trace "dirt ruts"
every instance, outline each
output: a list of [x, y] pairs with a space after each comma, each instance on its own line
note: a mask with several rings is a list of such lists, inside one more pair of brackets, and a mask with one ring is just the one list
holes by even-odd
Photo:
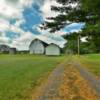
[[[82, 68], [79, 64], [74, 62], [70, 62], [70, 60], [68, 60], [64, 62], [54, 69], [49, 76], [48, 79], [35, 89], [32, 95], [30, 100], [99, 100], [100, 98], [96, 96], [95, 87], [92, 87], [92, 85], [90, 85], [90, 82], [93, 82], [94, 86], [99, 82], [94, 82], [97, 81], [97, 80], [90, 79], [94, 77], [90, 76], [90, 73], [89, 73], [83, 69]], [[98, 92], [100, 91], [98, 90], [97, 90]]]
[[91, 86], [96, 92], [97, 96], [99, 96], [100, 98], [100, 80], [99, 80], [92, 74], [83, 67], [82, 66], [82, 65], [77, 62], [73, 62], [73, 64], [78, 71], [80, 72], [81, 76], [85, 78], [87, 80]]
[[58, 93], [60, 85], [61, 85], [61, 81], [62, 79], [65, 66], [67, 63], [65, 60], [63, 63], [56, 67], [57, 68], [53, 70], [53, 71], [48, 78], [46, 82], [47, 83], [43, 83], [32, 96], [32, 100], [56, 100], [55, 97], [58, 97]]

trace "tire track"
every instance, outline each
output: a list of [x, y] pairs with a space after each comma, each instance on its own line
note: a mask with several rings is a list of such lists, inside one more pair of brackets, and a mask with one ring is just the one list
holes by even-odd
[[58, 91], [60, 90], [58, 90], [61, 84], [61, 81], [62, 79], [65, 66], [67, 63], [67, 61], [65, 61], [57, 67], [51, 74], [48, 78], [46, 84], [43, 84], [43, 86], [41, 86], [37, 94], [36, 94], [32, 96], [32, 100], [56, 100], [54, 98], [56, 97], [57, 99], [57, 97], [60, 99], [58, 100], [62, 100], [60, 96], [59, 98], [58, 95], [59, 97]]
[[97, 96], [100, 97], [100, 80], [99, 80], [90, 72], [83, 67], [81, 66], [82, 65], [77, 62], [71, 62], [71, 65], [72, 63], [79, 72], [80, 72], [81, 76], [85, 78], [90, 84], [92, 88], [96, 91]]

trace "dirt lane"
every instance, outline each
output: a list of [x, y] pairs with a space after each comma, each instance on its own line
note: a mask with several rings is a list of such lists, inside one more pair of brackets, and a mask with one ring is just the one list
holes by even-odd
[[94, 89], [92, 89], [88, 81], [83, 78], [83, 76], [81, 76], [80, 71], [74, 66], [76, 65], [71, 64], [70, 61], [66, 61], [68, 62], [65, 62], [60, 65], [53, 71], [45, 82], [42, 82], [41, 86], [38, 86], [34, 91], [32, 95], [30, 100], [100, 100], [97, 97], [95, 92]]
[[97, 96], [99, 96], [100, 98], [100, 80], [96, 78], [93, 74], [85, 69], [85, 68], [84, 66], [83, 68], [81, 64], [77, 62], [73, 62], [73, 64], [78, 71], [80, 72], [81, 76], [85, 78], [89, 83], [91, 86], [96, 92]]
[[[65, 66], [65, 65], [69, 62], [65, 61], [57, 67], [50, 75], [45, 83], [44, 83], [39, 87], [37, 88], [31, 98], [33, 98], [30, 100], [56, 100], [55, 97], [58, 97], [58, 93], [59, 89], [60, 86], [62, 81], [61, 82], [62, 79]], [[59, 96], [59, 100], [62, 100], [60, 98]]]
[[62, 100], [99, 100], [99, 97], [98, 99], [94, 90], [93, 90], [89, 84], [89, 82], [82, 77], [80, 73], [75, 67], [73, 64], [69, 64], [65, 70], [64, 69], [63, 81], [60, 87], [59, 94], [63, 96], [63, 99], [59, 99]]

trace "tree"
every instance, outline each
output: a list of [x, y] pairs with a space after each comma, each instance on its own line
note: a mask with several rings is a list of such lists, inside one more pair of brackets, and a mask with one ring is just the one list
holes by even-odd
[[[74, 22], [85, 22], [86, 24], [81, 35], [83, 36], [87, 36], [89, 37], [88, 41], [92, 44], [94, 44], [96, 49], [96, 52], [100, 52], [100, 41], [99, 43], [100, 39], [100, 0], [94, 0], [96, 1], [92, 0], [55, 0], [59, 3], [63, 5], [59, 7], [57, 6], [53, 6], [52, 5], [51, 10], [58, 12], [60, 12], [60, 14], [59, 15], [55, 17], [47, 18], [49, 20], [54, 20], [50, 22], [51, 21], [46, 21], [44, 25], [45, 29], [50, 29], [50, 32], [54, 32], [61, 29], [67, 25], [68, 25]], [[72, 5], [77, 5], [73, 7]]]
[[[86, 24], [94, 25], [95, 24], [98, 22], [99, 25], [100, 21], [100, 0], [96, 0], [94, 1], [96, 2], [92, 2], [95, 0], [57, 0], [57, 2], [61, 3], [63, 5], [60, 7], [56, 6], [52, 6], [51, 9], [52, 10], [57, 12], [57, 11], [61, 13], [59, 15], [55, 17], [48, 18], [46, 19], [53, 20], [52, 22], [48, 22], [48, 21], [45, 22], [45, 26], [46, 28], [50, 28], [52, 30], [50, 31], [55, 31], [60, 29], [67, 25], [68, 24], [75, 22], [86, 22]], [[76, 4], [78, 5], [74, 7], [71, 5], [74, 5]]]

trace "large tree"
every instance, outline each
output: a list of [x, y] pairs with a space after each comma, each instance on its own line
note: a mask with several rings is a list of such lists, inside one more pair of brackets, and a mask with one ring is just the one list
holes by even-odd
[[100, 52], [100, 41], [99, 43], [100, 39], [100, 0], [94, 0], [96, 1], [92, 0], [55, 0], [59, 3], [63, 5], [59, 7], [60, 6], [52, 6], [51, 9], [52, 10], [56, 12], [60, 12], [60, 14], [59, 15], [55, 17], [47, 18], [49, 20], [53, 20], [50, 22], [51, 21], [47, 21], [43, 24], [46, 30], [47, 29], [49, 28], [51, 32], [54, 32], [61, 29], [67, 25], [68, 25], [74, 22], [85, 22], [86, 24], [84, 30], [83, 28], [82, 36], [87, 36], [90, 38], [87, 40], [93, 44], [95, 44], [95, 48], [97, 48], [96, 52]]
[[88, 24], [95, 25], [96, 23], [99, 24], [100, 20], [100, 0], [95, 0], [95, 3], [94, 0], [56, 0], [57, 2], [62, 4], [62, 6], [58, 7], [60, 6], [52, 6], [51, 9], [52, 10], [56, 12], [60, 12], [60, 14], [59, 15], [55, 17], [48, 18], [46, 19], [53, 20], [52, 22], [47, 21], [45, 22], [45, 26], [46, 28], [50, 28], [52, 30], [50, 31], [55, 31], [60, 29], [67, 25], [68, 24], [75, 22], [86, 22], [86, 24]]

